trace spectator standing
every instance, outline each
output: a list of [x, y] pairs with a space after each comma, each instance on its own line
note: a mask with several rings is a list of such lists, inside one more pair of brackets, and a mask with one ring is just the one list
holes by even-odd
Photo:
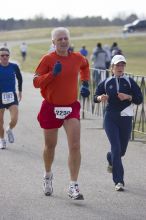
[[88, 55], [88, 49], [87, 51], [86, 46], [82, 46], [81, 50], [80, 48], [80, 53], [85, 57], [89, 56]]
[[104, 45], [103, 49], [105, 50], [107, 54], [106, 63], [106, 69], [109, 69], [110, 67], [111, 60], [112, 56], [111, 52], [110, 47], [109, 45]]
[[74, 52], [74, 46], [75, 45], [71, 44], [68, 49], [68, 52]]
[[97, 69], [93, 71], [93, 79], [96, 85], [98, 85], [101, 79], [101, 74], [100, 70], [106, 70], [107, 52], [106, 54], [106, 51], [102, 48], [102, 44], [101, 43], [97, 43], [97, 45], [95, 49], [93, 50], [93, 54], [91, 58], [91, 59], [93, 63], [93, 68]]
[[122, 55], [123, 53], [121, 49], [119, 47], [117, 42], [113, 42], [112, 46], [111, 47], [111, 54], [113, 58], [115, 55]]
[[20, 50], [23, 62], [24, 61], [26, 60], [27, 52], [27, 44], [25, 42], [22, 42], [21, 46], [20, 44]]

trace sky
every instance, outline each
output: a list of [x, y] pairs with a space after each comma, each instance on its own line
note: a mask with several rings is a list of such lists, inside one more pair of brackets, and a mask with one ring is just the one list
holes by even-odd
[[1, 0], [0, 6], [1, 10], [0, 11], [0, 18], [3, 19], [13, 18], [16, 19], [23, 19], [34, 18], [37, 16], [42, 16], [45, 18], [56, 18], [61, 19], [69, 15], [73, 17], [96, 16], [101, 16], [104, 18], [112, 19], [118, 16], [118, 17], [125, 18], [130, 15], [134, 13], [140, 18], [146, 18], [145, 0], [137, 0], [135, 4], [133, 0], [99, 0], [44, 0], [22, 0], [24, 1], [18, 0]]

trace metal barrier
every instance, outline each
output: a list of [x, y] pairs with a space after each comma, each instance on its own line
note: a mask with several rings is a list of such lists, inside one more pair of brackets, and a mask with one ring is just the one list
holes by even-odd
[[140, 105], [135, 105], [135, 113], [133, 119], [133, 125], [132, 136], [132, 140], [134, 140], [135, 136], [135, 132], [136, 132], [146, 135], [146, 77], [142, 76], [133, 76], [134, 80], [138, 83], [141, 89], [144, 99], [143, 98], [143, 103]]
[[[79, 98], [81, 102], [82, 118], [84, 119], [86, 115], [86, 113], [96, 117], [99, 117], [103, 119], [103, 117], [105, 109], [105, 104], [103, 103], [95, 103], [93, 102], [93, 98], [95, 91], [96, 87], [96, 83], [98, 83], [103, 80], [107, 77], [109, 76], [109, 70], [103, 70], [92, 68], [90, 68], [91, 73], [90, 82], [90, 90], [91, 94], [90, 94], [89, 98], [84, 99], [81, 97], [79, 97]], [[127, 73], [130, 77], [134, 78], [134, 79], [139, 85], [141, 89], [144, 99], [143, 98], [143, 103], [140, 105], [134, 105], [134, 109], [133, 126], [131, 138], [133, 141], [135, 138], [135, 132], [140, 133], [144, 135], [146, 135], [146, 78], [145, 76], [141, 76], [139, 75], [135, 76], [132, 74]], [[98, 72], [99, 76], [98, 78], [97, 76], [97, 81], [95, 81], [96, 79], [94, 73], [95, 75], [95, 71]]]

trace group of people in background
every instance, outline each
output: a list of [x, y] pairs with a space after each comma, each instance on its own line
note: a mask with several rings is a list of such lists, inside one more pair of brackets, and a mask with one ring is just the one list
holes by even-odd
[[[112, 46], [106, 45], [102, 46], [102, 43], [97, 43], [96, 47], [93, 50], [93, 54], [91, 55], [91, 59], [94, 70], [93, 71], [93, 82], [94, 80], [96, 87], [102, 79], [103, 78], [107, 78], [109, 76], [109, 72], [108, 71], [110, 67], [111, 61], [112, 58], [116, 55], [121, 55], [123, 54], [121, 49], [118, 46], [117, 42], [113, 42]], [[102, 74], [105, 72], [101, 70], [107, 70], [104, 77], [102, 77]]]
[[[53, 193], [53, 172], [52, 167], [55, 155], [55, 150], [58, 139], [58, 130], [63, 126], [66, 133], [68, 144], [68, 165], [70, 176], [69, 186], [67, 191], [69, 197], [74, 200], [83, 200], [84, 196], [80, 191], [78, 179], [81, 162], [81, 152], [80, 135], [81, 131], [80, 124], [80, 110], [81, 106], [78, 100], [78, 76], [80, 76], [81, 86], [79, 89], [81, 96], [85, 99], [89, 97], [90, 93], [90, 71], [89, 62], [87, 58], [88, 52], [84, 45], [79, 52], [74, 52], [70, 47], [70, 33], [68, 29], [63, 27], [59, 27], [52, 30], [51, 34], [53, 50], [42, 57], [35, 71], [33, 82], [34, 87], [40, 89], [40, 93], [43, 98], [37, 117], [38, 122], [43, 131], [44, 139], [44, 145], [43, 158], [44, 162], [43, 191], [46, 196], [51, 196]], [[95, 67], [105, 69], [111, 65], [111, 75], [106, 79], [97, 85], [94, 97], [94, 103], [107, 102], [104, 119], [104, 128], [110, 144], [110, 149], [107, 155], [108, 169], [111, 172], [116, 191], [123, 191], [125, 186], [124, 177], [124, 170], [121, 157], [125, 155], [132, 128], [133, 104], [141, 104], [143, 100], [141, 91], [137, 83], [132, 78], [125, 76], [125, 69], [127, 61], [123, 55], [119, 54], [114, 54], [118, 46], [114, 43], [111, 50], [110, 48], [111, 60], [107, 51], [107, 47], [103, 48], [101, 43], [97, 43], [96, 47], [93, 51], [92, 59]], [[14, 136], [13, 131], [18, 119], [18, 105], [22, 95], [22, 76], [19, 67], [15, 64], [9, 62], [10, 51], [6, 48], [1, 48], [0, 51], [0, 149], [6, 149], [4, 126], [4, 113], [7, 108], [10, 111], [11, 119], [6, 132], [9, 142], [14, 142]], [[16, 86], [15, 77], [18, 81], [18, 96], [15, 87]]]

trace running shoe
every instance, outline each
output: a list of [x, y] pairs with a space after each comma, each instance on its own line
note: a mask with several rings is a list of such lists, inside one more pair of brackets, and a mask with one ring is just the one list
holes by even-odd
[[124, 191], [124, 184], [123, 183], [119, 183], [115, 185], [115, 190], [118, 191]]
[[43, 190], [45, 195], [47, 196], [51, 196], [53, 192], [53, 188], [52, 184], [53, 174], [52, 174], [48, 177], [44, 177], [43, 184]]
[[107, 169], [108, 173], [112, 173], [112, 166], [109, 164], [108, 163]]
[[4, 139], [0, 139], [0, 149], [6, 149], [6, 140]]
[[70, 185], [69, 188], [68, 193], [69, 197], [73, 199], [74, 200], [84, 200], [84, 198], [82, 194], [80, 192], [78, 184], [74, 184], [76, 185]]
[[107, 155], [107, 159], [108, 163], [107, 170], [109, 173], [112, 173], [112, 156], [111, 152], [108, 152]]
[[9, 143], [14, 143], [14, 136], [12, 130], [13, 129], [8, 128], [6, 131]]

